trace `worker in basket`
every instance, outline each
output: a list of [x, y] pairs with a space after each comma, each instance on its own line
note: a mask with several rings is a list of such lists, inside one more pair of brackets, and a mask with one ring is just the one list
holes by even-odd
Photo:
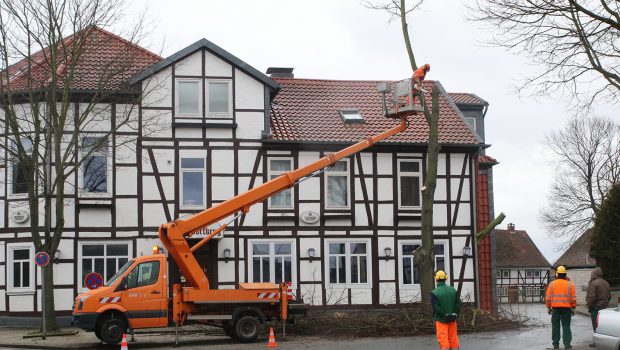
[[[430, 64], [426, 63], [415, 70], [412, 76], [412, 87], [413, 103], [415, 105], [416, 97], [420, 91], [425, 92], [422, 88], [422, 82], [425, 78], [426, 74], [430, 71]], [[406, 105], [409, 105], [409, 96], [407, 96], [405, 101]]]

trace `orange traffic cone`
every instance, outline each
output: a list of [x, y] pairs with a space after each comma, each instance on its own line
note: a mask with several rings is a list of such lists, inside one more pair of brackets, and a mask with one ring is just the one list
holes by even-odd
[[268, 342], [267, 347], [277, 347], [277, 343], [276, 343], [274, 334], [273, 329], [274, 328], [270, 327], [270, 331], [269, 338]]
[[121, 350], [128, 350], [128, 347], [126, 338], [126, 334], [124, 332], [123, 335], [121, 345]]

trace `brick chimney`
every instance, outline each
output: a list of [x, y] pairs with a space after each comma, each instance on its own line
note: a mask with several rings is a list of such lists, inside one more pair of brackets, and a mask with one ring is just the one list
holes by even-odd
[[516, 232], [515, 231], [515, 227], [514, 223], [509, 223], [507, 226], [508, 231], [512, 233]]
[[294, 68], [279, 67], [269, 67], [266, 72], [271, 78], [287, 78], [292, 79], [295, 77], [294, 76], [293, 72]]

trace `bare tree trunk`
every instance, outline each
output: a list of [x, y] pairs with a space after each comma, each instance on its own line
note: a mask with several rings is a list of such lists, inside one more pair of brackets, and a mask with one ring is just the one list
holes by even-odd
[[[43, 281], [42, 281], [45, 285], [45, 294], [41, 296], [45, 299], [45, 315], [46, 331], [51, 332], [59, 330], [55, 315], [54, 294], [54, 286], [53, 282], [54, 278], [53, 269], [53, 262], [50, 262], [45, 268], [45, 277]], [[49, 255], [53, 257], [53, 253]]]
[[434, 196], [436, 185], [438, 155], [441, 148], [438, 141], [439, 97], [439, 91], [437, 87], [434, 87], [431, 94], [432, 102], [432, 112], [429, 112], [425, 103], [425, 114], [429, 127], [429, 142], [427, 152], [427, 166], [426, 177], [422, 191], [422, 218], [421, 223], [422, 245], [420, 257], [416, 260], [419, 264], [421, 273], [420, 280], [422, 303], [428, 303], [430, 299], [430, 293], [434, 287], [434, 276], [435, 262], [433, 230], [433, 214]]

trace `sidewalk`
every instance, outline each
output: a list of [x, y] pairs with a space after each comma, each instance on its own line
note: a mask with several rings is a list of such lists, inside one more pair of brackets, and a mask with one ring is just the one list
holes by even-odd
[[[0, 327], [0, 347], [31, 349], [109, 349], [114, 348], [99, 341], [93, 332], [87, 332], [74, 328], [62, 328], [63, 331], [73, 332], [78, 331], [76, 335], [51, 336], [47, 336], [45, 340], [40, 337], [34, 338], [26, 337], [39, 330], [38, 328], [24, 328]], [[168, 329], [152, 330], [135, 333], [135, 342], [131, 342], [131, 336], [127, 335], [128, 346], [133, 349], [170, 348], [174, 347], [175, 338], [173, 328]], [[184, 327], [179, 333], [179, 342], [181, 346], [186, 345], [194, 345], [208, 339], [210, 343], [230, 343], [232, 340], [227, 336], [225, 336], [221, 330], [208, 327]]]

